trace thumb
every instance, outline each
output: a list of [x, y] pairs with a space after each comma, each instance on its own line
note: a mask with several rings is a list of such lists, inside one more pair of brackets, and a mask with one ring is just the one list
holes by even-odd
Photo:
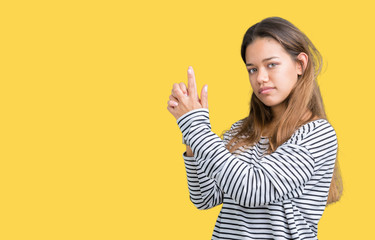
[[208, 95], [207, 91], [208, 85], [204, 85], [201, 91], [201, 97], [200, 102], [203, 108], [207, 108], [208, 110]]

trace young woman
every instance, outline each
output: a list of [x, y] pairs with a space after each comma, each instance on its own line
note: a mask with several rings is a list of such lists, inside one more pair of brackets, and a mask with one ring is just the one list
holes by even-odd
[[209, 119], [207, 97], [207, 84], [203, 88], [199, 99], [193, 71], [189, 66], [188, 73], [188, 88], [184, 83], [174, 84], [167, 108], [176, 119], [188, 149], [183, 155], [185, 162], [191, 201], [199, 209], [207, 209], [223, 203], [222, 208], [214, 229], [212, 239], [317, 239], [319, 221], [327, 204], [339, 200], [342, 192], [341, 178], [336, 158], [337, 154], [337, 141], [335, 131], [327, 120], [316, 79], [321, 69], [321, 56], [309, 39], [291, 23], [281, 18], [275, 17], [265, 19], [249, 28], [244, 36], [241, 51], [242, 58], [246, 66], [253, 91], [251, 99], [249, 116], [234, 123], [221, 139], [211, 131]]

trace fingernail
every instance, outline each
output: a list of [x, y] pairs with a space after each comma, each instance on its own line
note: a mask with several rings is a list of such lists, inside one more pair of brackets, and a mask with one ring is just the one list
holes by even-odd
[[204, 90], [207, 94], [208, 85], [205, 85]]
[[192, 74], [192, 67], [190, 65], [188, 68], [188, 73], [191, 74]]

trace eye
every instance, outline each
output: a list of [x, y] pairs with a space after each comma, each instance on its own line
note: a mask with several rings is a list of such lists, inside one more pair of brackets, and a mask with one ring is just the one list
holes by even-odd
[[268, 64], [268, 67], [273, 68], [278, 64], [275, 63], [272, 63]]
[[249, 74], [254, 74], [252, 73], [256, 72], [256, 68], [250, 68], [252, 69], [248, 69]]

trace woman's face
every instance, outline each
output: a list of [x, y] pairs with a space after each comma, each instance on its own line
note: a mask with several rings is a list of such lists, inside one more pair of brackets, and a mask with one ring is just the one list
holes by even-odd
[[246, 49], [246, 65], [249, 75], [250, 83], [252, 87], [254, 94], [266, 105], [273, 108], [279, 106], [287, 98], [297, 81], [298, 75], [302, 74], [301, 65], [294, 61], [291, 57], [277, 41], [272, 38], [264, 37], [266, 38], [256, 38]]

